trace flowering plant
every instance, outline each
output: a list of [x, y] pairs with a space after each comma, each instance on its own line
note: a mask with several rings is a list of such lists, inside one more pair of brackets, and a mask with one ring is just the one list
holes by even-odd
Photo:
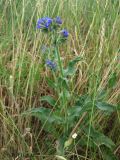
[[[39, 117], [43, 124], [47, 119], [47, 121], [45, 127], [44, 125], [46, 131], [52, 132], [55, 138], [56, 137], [59, 142], [59, 144], [56, 149], [57, 149], [57, 153], [60, 155], [64, 155], [64, 148], [66, 147], [65, 142], [68, 138], [70, 134], [71, 130], [73, 126], [73, 122], [75, 118], [74, 115], [72, 118], [72, 112], [69, 110], [68, 105], [70, 103], [70, 99], [72, 96], [69, 85], [70, 85], [70, 76], [74, 76], [75, 73], [77, 69], [75, 67], [76, 63], [80, 61], [81, 61], [81, 57], [77, 57], [69, 62], [67, 67], [65, 68], [64, 68], [62, 59], [60, 53], [59, 49], [61, 45], [67, 41], [69, 36], [69, 33], [67, 29], [61, 29], [61, 27], [63, 23], [60, 17], [57, 16], [56, 18], [44, 17], [40, 19], [38, 19], [37, 24], [37, 29], [39, 29], [43, 32], [48, 33], [51, 38], [51, 45], [49, 48], [51, 47], [53, 48], [52, 53], [48, 54], [47, 51], [48, 48], [45, 45], [42, 49], [45, 54], [44, 58], [44, 62], [47, 68], [49, 68], [54, 77], [54, 80], [49, 79], [49, 77], [46, 77], [49, 86], [53, 88], [54, 88], [58, 100], [56, 100], [52, 97], [48, 95], [46, 96], [41, 97], [41, 101], [46, 101], [53, 107], [52, 109], [43, 107], [33, 109], [28, 113], [34, 116], [36, 116], [36, 112], [40, 114], [39, 115], [43, 114], [41, 115], [43, 116]], [[61, 129], [60, 133], [58, 133], [57, 129], [59, 130], [60, 127]], [[74, 139], [73, 137], [71, 134], [71, 138]], [[51, 112], [53, 108], [54, 112]], [[71, 139], [70, 142], [72, 142]]]
[[[101, 98], [99, 94], [98, 95], [95, 100], [93, 99], [92, 101], [92, 96], [88, 95], [89, 94], [80, 96], [76, 94], [75, 94], [74, 90], [71, 90], [72, 83], [71, 78], [73, 81], [73, 78], [76, 74], [77, 69], [76, 65], [79, 61], [79, 63], [83, 61], [82, 57], [78, 56], [68, 62], [67, 66], [65, 68], [63, 61], [61, 57], [60, 50], [61, 44], [65, 43], [68, 40], [69, 34], [68, 30], [64, 29], [60, 29], [63, 23], [60, 17], [57, 16], [56, 18], [45, 17], [38, 20], [37, 23], [37, 29], [39, 29], [43, 32], [49, 34], [51, 41], [50, 47], [48, 48], [52, 47], [52, 53], [51, 51], [49, 55], [47, 51], [48, 50], [50, 50], [45, 46], [41, 49], [46, 53], [44, 57], [44, 65], [48, 68], [50, 69], [52, 76], [53, 74], [53, 80], [46, 76], [46, 80], [48, 83], [48, 85], [54, 89], [55, 93], [55, 97], [48, 95], [41, 97], [41, 101], [43, 102], [47, 102], [49, 104], [49, 108], [47, 107], [34, 108], [24, 113], [24, 115], [28, 114], [32, 116], [38, 117], [41, 121], [44, 127], [44, 130], [52, 134], [54, 137], [58, 142], [56, 146], [57, 153], [58, 157], [64, 156], [66, 150], [78, 136], [78, 127], [83, 120], [83, 118], [86, 123], [85, 127], [89, 126], [90, 127], [84, 130], [84, 131], [88, 132], [92, 130], [93, 135], [89, 135], [94, 139], [95, 142], [94, 132], [95, 134], [96, 132], [92, 127], [87, 120], [89, 119], [90, 115], [89, 115], [91, 110], [93, 111], [92, 112], [98, 108], [103, 110], [103, 106], [107, 106], [108, 113], [109, 112], [113, 112], [115, 107], [112, 106], [104, 102], [100, 102]], [[102, 138], [107, 139], [101, 134], [99, 134], [100, 143], [102, 144], [101, 139]], [[113, 145], [112, 141], [110, 143]], [[109, 141], [108, 138], [107, 141]], [[94, 143], [97, 144], [97, 142]]]

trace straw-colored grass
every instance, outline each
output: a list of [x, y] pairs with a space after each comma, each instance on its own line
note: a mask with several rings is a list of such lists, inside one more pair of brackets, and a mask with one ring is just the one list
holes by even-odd
[[[40, 96], [49, 94], [55, 96], [53, 90], [50, 89], [44, 77], [47, 75], [51, 76], [50, 72], [46, 69], [42, 63], [42, 57], [41, 46], [44, 45], [49, 44], [49, 39], [36, 29], [36, 25], [37, 19], [46, 16], [54, 17], [59, 16], [63, 19], [63, 27], [68, 29], [70, 34], [68, 41], [61, 49], [61, 57], [64, 58], [64, 65], [66, 65], [68, 61], [74, 57], [79, 55], [83, 57], [84, 61], [77, 66], [77, 76], [73, 78], [72, 87], [72, 91], [79, 95], [86, 94], [91, 94], [95, 96], [99, 90], [105, 89], [107, 93], [106, 97], [106, 101], [116, 105], [120, 104], [120, 22], [120, 0], [1, 0], [0, 3], [0, 160], [19, 160], [20, 155], [25, 160], [29, 159], [34, 160], [51, 160], [55, 159], [54, 153], [55, 155], [56, 143], [54, 137], [44, 131], [44, 128], [38, 120], [32, 117], [23, 118], [20, 114], [31, 108], [40, 107], [41, 103], [40, 100]], [[114, 151], [116, 155], [120, 155], [120, 112], [118, 111], [109, 116], [106, 116], [100, 112], [96, 113], [91, 109], [90, 123], [100, 130], [113, 140], [116, 145], [116, 150]], [[82, 147], [75, 142], [73, 148], [65, 154], [70, 160], [70, 154], [75, 156], [71, 159], [88, 160], [98, 160], [98, 156], [103, 153], [97, 153], [95, 149], [90, 151], [87, 144], [87, 148]], [[89, 138], [87, 140], [89, 144]]]

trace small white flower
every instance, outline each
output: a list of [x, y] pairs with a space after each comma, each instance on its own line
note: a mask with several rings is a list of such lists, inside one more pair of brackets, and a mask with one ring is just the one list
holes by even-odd
[[77, 133], [74, 133], [72, 136], [73, 140], [74, 139], [77, 137]]

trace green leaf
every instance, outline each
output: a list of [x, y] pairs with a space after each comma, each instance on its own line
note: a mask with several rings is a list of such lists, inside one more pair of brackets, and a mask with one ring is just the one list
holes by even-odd
[[91, 110], [92, 106], [93, 106], [93, 104], [92, 100], [90, 96], [86, 94], [87, 95], [84, 95], [80, 96], [76, 103], [76, 106], [81, 106], [82, 108], [82, 110], [83, 112]]
[[67, 97], [65, 98], [69, 101], [71, 97], [71, 96], [68, 90], [64, 89], [65, 90], [60, 92], [62, 93], [59, 94], [60, 101], [61, 100], [63, 99], [63, 97]]
[[[96, 130], [91, 126], [90, 129], [90, 136], [94, 142], [97, 146], [105, 145], [107, 147], [112, 150], [115, 146], [114, 142], [109, 138], [103, 134]], [[88, 126], [85, 130], [85, 131], [88, 136], [89, 131], [89, 127]]]
[[118, 160], [118, 159], [110, 149], [102, 146], [100, 147], [102, 154], [102, 156], [104, 160]]
[[76, 63], [82, 60], [82, 57], [76, 57], [76, 58], [72, 60], [68, 63], [68, 67], [64, 70], [64, 75], [67, 76], [71, 76], [76, 72], [76, 68], [75, 67]]
[[48, 132], [52, 134], [53, 136], [57, 138], [59, 137], [61, 133], [59, 132], [58, 132], [57, 128], [62, 128], [60, 129], [64, 128], [65, 122], [64, 117], [60, 116], [58, 112], [52, 111], [52, 110], [48, 108], [41, 107], [39, 108], [34, 108], [23, 113], [22, 112], [22, 116], [33, 116], [39, 119], [43, 125], [44, 128], [43, 129]]
[[[28, 115], [30, 116], [34, 116], [41, 120], [47, 120], [49, 118], [51, 111], [51, 109], [42, 107], [38, 108], [34, 108], [24, 112], [24, 113], [21, 114], [27, 116], [25, 115], [29, 116]], [[52, 119], [51, 118], [51, 120], [52, 120]]]
[[89, 106], [85, 105], [87, 106], [82, 107], [84, 106], [74, 106], [67, 109], [67, 116], [68, 114], [67, 119], [67, 123], [69, 124], [69, 128], [74, 126], [75, 124], [78, 120], [83, 114], [84, 112], [88, 112], [89, 108]]
[[81, 116], [83, 112], [82, 113], [82, 108], [79, 106], [74, 106], [67, 109], [67, 115], [69, 115], [65, 118], [67, 118], [67, 124], [69, 125], [69, 129], [70, 128], [75, 125], [75, 123], [76, 119], [77, 119]]
[[44, 96], [40, 98], [41, 101], [45, 101], [49, 103], [51, 106], [55, 106], [56, 105], [56, 101], [50, 96]]
[[104, 102], [96, 102], [96, 107], [103, 111], [107, 111], [107, 112], [111, 113], [116, 111], [117, 107], [108, 103]]
[[23, 113], [22, 115], [28, 115], [36, 117], [40, 120], [44, 122], [46, 121], [46, 122], [50, 124], [55, 123], [56, 124], [60, 124], [64, 123], [64, 121], [63, 117], [61, 117], [50, 109], [48, 108], [41, 107], [39, 108], [34, 108]]
[[117, 76], [116, 72], [114, 72], [109, 79], [108, 84], [110, 85], [108, 86], [112, 88], [116, 85], [117, 81]]
[[54, 138], [58, 138], [60, 136], [60, 132], [58, 132], [58, 131], [55, 124], [51, 124], [48, 122], [46, 122], [42, 121], [43, 126], [44, 128], [43, 129], [49, 133], [53, 135], [51, 136], [54, 136]]
[[89, 146], [89, 147], [94, 149], [96, 146], [92, 139], [89, 139], [89, 144], [88, 142], [88, 138], [86, 137], [82, 138], [81, 138], [78, 143], [80, 146], [84, 147]]
[[107, 91], [105, 89], [101, 89], [103, 90], [98, 91], [97, 96], [97, 101], [104, 101], [104, 99], [105, 99], [107, 95]]
[[47, 85], [48, 83], [49, 87], [54, 88], [52, 89], [57, 89], [57, 87], [56, 83], [47, 77], [46, 76]]
[[81, 95], [77, 101], [74, 106], [69, 107], [67, 110], [67, 116], [68, 114], [67, 118], [67, 122], [69, 125], [69, 127], [71, 127], [75, 124], [75, 120], [76, 122], [80, 116], [83, 116], [81, 115], [85, 112], [87, 112], [91, 110], [92, 103], [91, 99], [89, 95], [83, 95], [82, 97]]
[[68, 90], [69, 88], [68, 82], [67, 78], [59, 77], [58, 80], [58, 84], [59, 88], [64, 88]]
[[67, 112], [69, 116], [77, 117], [80, 116], [80, 111], [81, 113], [82, 107], [80, 106], [72, 106], [74, 107], [70, 107]]
[[64, 118], [60, 117], [56, 112], [52, 112], [52, 110], [48, 108], [41, 107], [39, 108], [34, 108], [23, 113], [21, 114], [24, 116], [33, 116], [39, 119], [43, 125], [43, 129], [51, 134], [55, 137], [57, 138], [61, 135], [60, 134], [57, 130], [56, 126], [61, 127], [61, 124], [65, 123], [64, 122]]
[[117, 105], [117, 110], [120, 110], [120, 104]]

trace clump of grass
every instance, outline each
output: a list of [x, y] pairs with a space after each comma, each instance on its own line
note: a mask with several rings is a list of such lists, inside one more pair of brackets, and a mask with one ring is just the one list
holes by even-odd
[[[43, 106], [45, 108], [51, 109], [52, 106], [45, 102], [40, 100], [41, 96], [49, 95], [59, 100], [53, 88], [50, 87], [53, 76], [49, 70], [43, 66], [43, 54], [40, 47], [44, 44], [49, 45], [50, 41], [47, 36], [36, 30], [36, 23], [37, 19], [46, 16], [52, 17], [61, 16], [64, 23], [64, 27], [68, 29], [70, 34], [67, 43], [60, 48], [60, 55], [64, 61], [63, 65], [66, 67], [69, 61], [73, 59], [73, 57], [81, 56], [85, 60], [76, 65], [77, 70], [70, 82], [71, 93], [74, 93], [69, 104], [71, 107], [74, 103], [76, 98], [80, 98], [79, 104], [84, 103], [92, 98], [90, 105], [89, 115], [83, 114], [77, 117], [70, 133], [77, 132], [78, 136], [72, 143], [72, 145], [68, 135], [67, 139], [61, 139], [61, 141], [68, 145], [67, 149], [65, 151], [64, 157], [70, 159], [114, 159], [117, 155], [119, 160], [120, 132], [120, 115], [119, 111], [120, 97], [120, 70], [119, 46], [120, 38], [120, 23], [119, 16], [120, 4], [119, 0], [101, 1], [88, 0], [74, 1], [70, 0], [62, 1], [63, 0], [36, 1], [28, 0], [16, 1], [1, 0], [0, 5], [0, 78], [0, 150], [0, 158], [5, 160], [10, 159], [23, 159], [27, 158], [32, 159], [55, 159], [56, 150], [58, 145], [61, 128], [56, 127], [58, 135], [57, 139], [51, 132], [45, 130], [45, 125], [35, 118], [30, 116], [26, 118], [24, 118], [20, 115], [25, 111]], [[109, 137], [114, 142], [113, 149], [111, 147], [113, 143], [105, 140]], [[95, 108], [96, 100], [98, 100], [97, 107], [98, 105], [99, 110], [94, 110]], [[104, 139], [97, 143], [98, 137]], [[110, 108], [110, 113], [104, 111]], [[107, 143], [108, 148], [104, 147]], [[49, 76], [49, 80], [45, 78]], [[102, 143], [104, 145], [98, 145]], [[105, 105], [112, 104], [109, 106]]]

